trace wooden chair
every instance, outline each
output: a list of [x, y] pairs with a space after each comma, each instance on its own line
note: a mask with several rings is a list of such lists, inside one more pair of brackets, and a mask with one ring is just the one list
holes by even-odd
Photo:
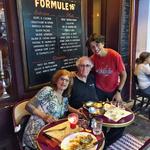
[[20, 149], [23, 150], [22, 143], [22, 138], [24, 130], [30, 116], [30, 115], [28, 111], [26, 111], [25, 107], [29, 100], [26, 100], [19, 102], [14, 106], [13, 111], [13, 119], [14, 131], [16, 134], [17, 139], [19, 144]]
[[[150, 95], [147, 94], [143, 92], [143, 90], [139, 88], [139, 85], [138, 80], [136, 75], [133, 75], [133, 81], [135, 82], [136, 92], [135, 90], [136, 94], [136, 98], [134, 99], [134, 103], [132, 109], [134, 112], [141, 111], [148, 107], [150, 103]], [[149, 116], [148, 116], [150, 120], [150, 108], [149, 107], [148, 114]], [[139, 102], [139, 104], [136, 103]]]

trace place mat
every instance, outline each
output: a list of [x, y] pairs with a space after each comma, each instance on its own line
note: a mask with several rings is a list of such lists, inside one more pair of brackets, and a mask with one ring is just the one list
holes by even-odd
[[[43, 135], [40, 135], [36, 140], [41, 144], [45, 146], [49, 149], [56, 148], [58, 146], [58, 142], [51, 140], [50, 140]], [[45, 150], [46, 150], [46, 149], [45, 148]]]
[[[43, 131], [44, 132], [46, 132], [44, 133], [50, 136], [59, 140], [60, 141], [61, 141], [67, 136], [73, 133], [82, 131], [84, 129], [82, 128], [77, 125], [75, 129], [71, 129], [70, 127], [70, 123], [67, 121], [66, 121], [62, 123], [50, 128]], [[60, 131], [61, 130], [56, 130], [59, 129], [64, 128], [62, 127], [67, 127], [65, 129]]]
[[116, 122], [123, 118], [124, 117], [128, 116], [129, 115], [133, 113], [130, 112], [125, 110], [118, 107], [114, 107], [111, 109], [112, 108], [107, 109], [104, 115], [106, 117]]

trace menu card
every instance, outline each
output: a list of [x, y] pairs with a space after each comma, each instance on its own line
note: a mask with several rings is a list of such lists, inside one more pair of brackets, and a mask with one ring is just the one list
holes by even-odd
[[[132, 113], [124, 109], [117, 107], [113, 105], [107, 104], [106, 111], [104, 115], [106, 117], [116, 122], [123, 118], [124, 117], [128, 116], [128, 115], [132, 114]], [[104, 107], [105, 109], [105, 106]]]

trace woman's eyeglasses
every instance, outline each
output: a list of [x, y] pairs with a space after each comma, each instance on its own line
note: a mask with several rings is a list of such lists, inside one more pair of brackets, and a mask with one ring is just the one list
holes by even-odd
[[60, 77], [60, 80], [64, 81], [69, 82], [69, 79], [62, 77]]

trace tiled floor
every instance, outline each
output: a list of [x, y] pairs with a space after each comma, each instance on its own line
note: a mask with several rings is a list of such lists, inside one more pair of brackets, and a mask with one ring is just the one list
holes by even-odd
[[[134, 122], [125, 129], [125, 133], [129, 133], [133, 135], [142, 141], [145, 141], [150, 138], [150, 120], [148, 118], [148, 108], [146, 109], [142, 110], [144, 111], [136, 112], [135, 114], [136, 116]], [[128, 105], [131, 109], [133, 103], [133, 101], [129, 103]]]
[[143, 118], [142, 116], [136, 115], [135, 119], [133, 123], [127, 127], [126, 126], [125, 133], [129, 133], [133, 135], [139, 139], [139, 140], [144, 141], [145, 141], [150, 138], [150, 120]]

